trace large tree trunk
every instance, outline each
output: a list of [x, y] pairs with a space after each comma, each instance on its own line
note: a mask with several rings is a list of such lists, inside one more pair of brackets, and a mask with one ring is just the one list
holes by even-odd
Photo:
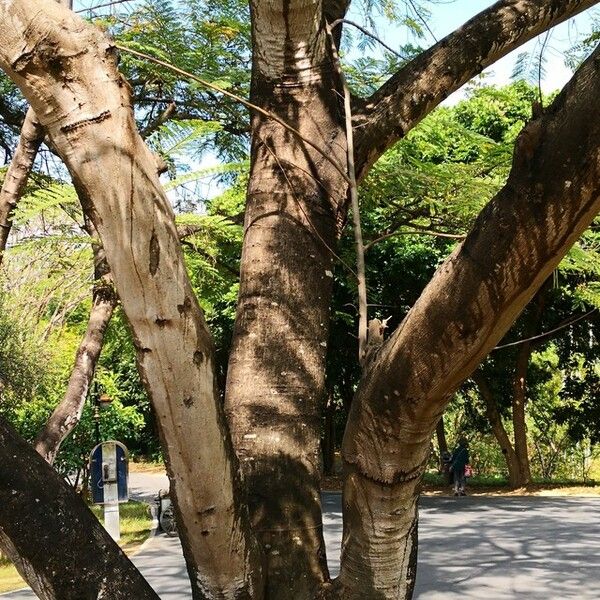
[[39, 598], [46, 600], [95, 600], [99, 598], [114, 600], [158, 600], [158, 597], [78, 496], [48, 464], [0, 417], [0, 548], [13, 562], [22, 576], [27, 580]]
[[104, 250], [93, 242], [95, 280], [92, 305], [85, 334], [77, 350], [73, 367], [64, 397], [55, 409], [42, 429], [35, 438], [34, 445], [36, 451], [51, 464], [53, 464], [61, 444], [79, 422], [100, 355], [102, 350], [105, 333], [117, 303], [117, 298], [113, 286], [112, 277], [105, 258]]
[[486, 414], [491, 425], [492, 431], [498, 442], [507, 465], [509, 480], [509, 485], [513, 488], [521, 487], [525, 485], [520, 467], [519, 460], [505, 428], [494, 395], [483, 374], [479, 369], [473, 373], [472, 377], [478, 387], [485, 404], [486, 410]]
[[[159, 426], [194, 597], [260, 597], [262, 587], [259, 550], [251, 533], [246, 508], [239, 491], [238, 469], [215, 384], [213, 343], [187, 276], [171, 208], [158, 180], [156, 160], [136, 132], [129, 89], [116, 70], [115, 51], [100, 32], [60, 6], [38, 0], [17, 0], [0, 4], [0, 66], [19, 85], [69, 169], [83, 206], [99, 233], [123, 308], [133, 331], [140, 373], [159, 419]], [[48, 560], [63, 548], [43, 548]]]
[[[347, 186], [340, 173], [311, 147], [272, 120], [256, 114], [252, 118], [252, 149], [238, 307], [226, 389], [226, 409], [234, 443], [245, 477], [253, 523], [267, 557], [267, 598], [311, 598], [328, 578], [323, 539], [320, 500], [320, 432], [333, 265], [333, 251], [342, 222]], [[319, 1], [295, 0], [290, 3], [280, 0], [270, 3], [252, 2], [253, 46], [252, 101], [279, 116], [328, 153], [345, 173], [347, 160], [340, 99], [335, 90], [341, 89], [332, 66], [331, 42], [323, 26], [322, 7]]]
[[27, 182], [40, 146], [43, 141], [45, 134], [43, 127], [39, 124], [33, 110], [29, 108], [22, 127], [18, 144], [4, 179], [0, 193], [0, 264], [2, 263], [4, 252], [12, 225], [12, 214], [19, 200]]
[[344, 528], [341, 570], [337, 585], [344, 600], [363, 598], [410, 599], [414, 584], [414, 544], [416, 489], [426, 466], [431, 434], [451, 394], [495, 345], [600, 209], [600, 106], [596, 100], [600, 91], [599, 50], [586, 62], [542, 117], [528, 124], [517, 141], [512, 170], [506, 185], [481, 213], [466, 240], [444, 262], [405, 319], [382, 348], [363, 378], [351, 409], [342, 449], [348, 475], [344, 488]]

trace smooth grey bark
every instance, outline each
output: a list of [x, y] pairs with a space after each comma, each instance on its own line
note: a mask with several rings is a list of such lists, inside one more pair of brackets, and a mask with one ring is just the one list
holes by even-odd
[[512, 169], [506, 185], [482, 211], [469, 235], [442, 265], [399, 327], [382, 347], [362, 381], [351, 408], [343, 445], [343, 455], [348, 475], [344, 487], [344, 530], [341, 569], [337, 585], [344, 599], [372, 598], [391, 599], [411, 598], [414, 584], [415, 546], [417, 486], [427, 463], [431, 435], [449, 397], [485, 356], [493, 348], [600, 209], [600, 106], [597, 101], [600, 90], [600, 50], [596, 50], [543, 115], [529, 123], [517, 140]]
[[76, 493], [64, 481], [4, 419], [0, 417], [0, 548], [10, 558], [37, 595], [44, 600], [96, 600], [101, 597], [116, 600], [159, 600], [156, 594]]

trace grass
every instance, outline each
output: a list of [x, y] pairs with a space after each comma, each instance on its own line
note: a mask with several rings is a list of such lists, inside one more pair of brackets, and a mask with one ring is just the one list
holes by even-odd
[[[121, 537], [119, 544], [126, 554], [130, 555], [135, 552], [148, 537], [151, 529], [151, 518], [147, 504], [133, 501], [120, 505], [121, 527]], [[0, 594], [27, 586], [10, 561], [4, 557], [0, 557]], [[103, 506], [94, 506], [90, 508], [94, 515], [102, 522]]]

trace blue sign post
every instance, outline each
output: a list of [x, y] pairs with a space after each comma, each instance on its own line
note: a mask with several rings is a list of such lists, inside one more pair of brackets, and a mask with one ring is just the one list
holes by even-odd
[[127, 502], [129, 498], [128, 489], [128, 450], [122, 443], [115, 441], [108, 441], [97, 445], [90, 454], [90, 471], [92, 496], [94, 504], [104, 504], [104, 526], [115, 540], [120, 539], [119, 509], [119, 502]]

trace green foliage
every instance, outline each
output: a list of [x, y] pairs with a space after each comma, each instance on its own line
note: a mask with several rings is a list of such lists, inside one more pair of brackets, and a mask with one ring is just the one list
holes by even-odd
[[[213, 0], [190, 0], [184, 3], [160, 0], [150, 0], [136, 5], [125, 20], [116, 17], [107, 19], [107, 24], [120, 43], [142, 52], [159, 58], [244, 97], [249, 96], [250, 22], [247, 3], [240, 0], [224, 3]], [[150, 127], [172, 100], [177, 102], [177, 115], [207, 123], [221, 123], [210, 132], [209, 143], [203, 149], [210, 148], [221, 156], [240, 158], [246, 155], [248, 116], [245, 108], [159, 66], [123, 53], [120, 67], [132, 84], [138, 117], [142, 128]]]

